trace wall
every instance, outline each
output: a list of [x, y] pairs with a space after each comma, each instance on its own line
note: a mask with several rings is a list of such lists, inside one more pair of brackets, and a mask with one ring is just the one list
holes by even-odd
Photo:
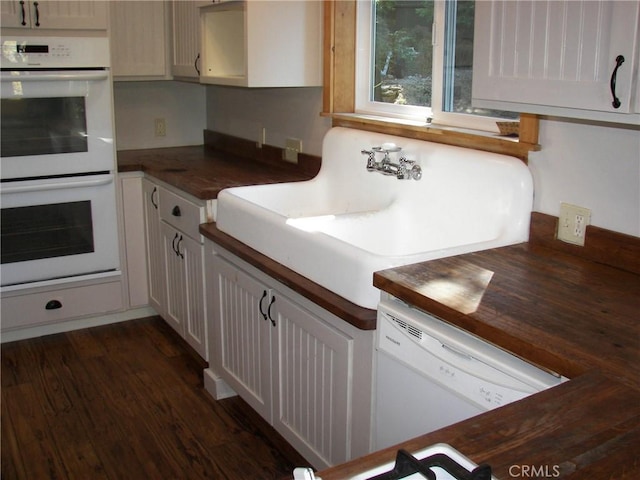
[[248, 89], [227, 87], [209, 86], [207, 90], [207, 128], [218, 132], [258, 141], [262, 127], [266, 129], [265, 144], [284, 148], [286, 138], [294, 138], [303, 140], [302, 151], [309, 154], [321, 155], [323, 137], [331, 125], [329, 118], [319, 116], [322, 109], [322, 87], [294, 88]]
[[[151, 82], [114, 82], [114, 106], [117, 146], [117, 150], [167, 147], [171, 146], [202, 145], [206, 114], [206, 87], [197, 84], [169, 81], [155, 81]], [[164, 118], [166, 122], [166, 137], [155, 137], [154, 122], [155, 118]]]
[[603, 228], [640, 237], [640, 127], [625, 126], [554, 119], [542, 119], [540, 127], [540, 142], [543, 150], [529, 154], [529, 165], [534, 179], [535, 191], [534, 210], [558, 216], [561, 201], [592, 209], [591, 223]]
[[[541, 120], [540, 137], [542, 151], [531, 154], [529, 164], [534, 180], [535, 190], [534, 211], [559, 216], [560, 201], [592, 209], [592, 224], [607, 229], [640, 237], [640, 127], [628, 127], [609, 124], [595, 124], [549, 118]], [[283, 146], [285, 137], [295, 137], [303, 140], [303, 152], [320, 155], [322, 138], [330, 126], [330, 120], [320, 116], [322, 96], [321, 88], [251, 90], [209, 86], [207, 90], [207, 128], [248, 139], [257, 139], [259, 130], [263, 125], [267, 130], [267, 144]]]

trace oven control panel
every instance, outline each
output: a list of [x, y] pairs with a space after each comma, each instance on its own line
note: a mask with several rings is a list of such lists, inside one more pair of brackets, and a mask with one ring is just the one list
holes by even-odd
[[85, 68], [108, 68], [110, 63], [108, 38], [104, 37], [2, 37], [2, 47], [1, 66], [3, 70], [10, 69], [32, 69]]

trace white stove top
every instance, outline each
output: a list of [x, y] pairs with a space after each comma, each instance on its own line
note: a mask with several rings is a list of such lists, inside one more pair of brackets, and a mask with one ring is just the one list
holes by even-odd
[[[422, 459], [435, 454], [444, 454], [448, 456], [466, 469], [470, 471], [477, 467], [475, 463], [448, 444], [440, 443], [415, 452], [409, 452], [418, 459]], [[387, 472], [393, 469], [395, 461], [391, 461], [378, 467], [371, 469], [349, 478], [348, 480], [365, 480]], [[436, 480], [455, 480], [455, 478], [442, 468], [436, 467], [431, 467], [436, 476]], [[403, 480], [424, 480], [425, 476], [419, 473], [416, 473], [403, 478]], [[493, 475], [492, 479], [497, 480]]]

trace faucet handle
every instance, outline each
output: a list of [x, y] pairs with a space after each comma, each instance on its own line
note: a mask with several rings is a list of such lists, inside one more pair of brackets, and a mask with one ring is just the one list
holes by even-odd
[[414, 164], [409, 172], [409, 176], [415, 180], [420, 180], [422, 177], [422, 171], [420, 166], [416, 164]]
[[366, 150], [365, 149], [361, 150], [361, 154], [368, 155], [367, 164], [367, 170], [371, 171], [375, 169], [375, 153], [374, 149], [370, 150]]
[[416, 164], [415, 160], [410, 160], [402, 156], [399, 160], [399, 166], [397, 178], [402, 179], [409, 179], [420, 180], [422, 176], [422, 171], [420, 166]]

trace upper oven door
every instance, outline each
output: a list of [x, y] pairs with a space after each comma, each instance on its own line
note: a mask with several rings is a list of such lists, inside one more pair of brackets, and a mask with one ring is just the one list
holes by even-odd
[[115, 156], [114, 152], [111, 84], [108, 69], [79, 71], [1, 71], [1, 167], [2, 179], [26, 178], [92, 172], [112, 172], [115, 167]]

